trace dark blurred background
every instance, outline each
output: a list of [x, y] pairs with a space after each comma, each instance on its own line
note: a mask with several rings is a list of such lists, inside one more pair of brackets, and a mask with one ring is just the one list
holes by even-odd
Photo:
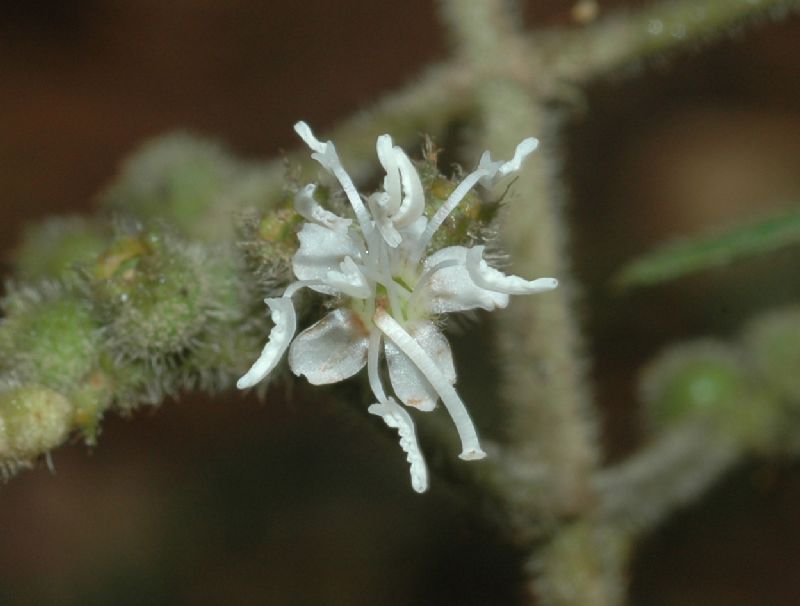
[[[378, 439], [365, 415], [344, 412], [320, 390], [297, 384], [290, 399], [281, 388], [272, 389], [268, 406], [233, 393], [211, 400], [189, 396], [126, 420], [109, 418], [94, 452], [76, 444], [54, 452], [55, 475], [44, 468], [22, 474], [0, 490], [0, 604], [475, 604], [515, 604], [518, 599], [518, 554], [441, 480], [422, 498], [412, 492], [393, 436]], [[445, 57], [447, 44], [432, 1], [378, 2], [355, 1], [157, 0], [0, 1], [0, 256], [5, 264], [25, 225], [53, 213], [91, 213], [94, 195], [112, 178], [121, 160], [142, 140], [174, 129], [188, 129], [222, 141], [244, 157], [269, 157], [297, 144], [290, 125], [302, 118], [321, 130], [407, 82], [428, 63]], [[731, 224], [800, 202], [800, 19], [755, 31], [592, 86], [569, 120], [566, 162], [576, 269], [585, 286], [580, 312], [594, 360], [593, 379], [600, 398], [604, 440], [610, 461], [626, 456], [642, 440], [634, 398], [636, 370], [670, 342], [702, 335], [731, 335], [751, 314], [800, 298], [796, 253], [790, 252], [637, 293], [619, 296], [608, 285], [618, 265], [665, 239]], [[644, 542], [634, 569], [633, 598], [638, 605], [797, 604], [800, 593], [800, 467], [795, 463], [752, 461], [727, 478], [703, 503], [684, 511]], [[525, 2], [525, 18], [535, 24], [570, 24], [571, 0]], [[466, 361], [469, 337], [456, 338], [457, 358]], [[644, 3], [599, 1], [601, 10]]]

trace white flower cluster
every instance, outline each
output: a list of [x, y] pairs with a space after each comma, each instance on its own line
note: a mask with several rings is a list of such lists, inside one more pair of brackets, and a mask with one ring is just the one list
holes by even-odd
[[[377, 156], [386, 173], [382, 190], [362, 198], [341, 163], [333, 143], [319, 141], [305, 122], [296, 123], [295, 130], [313, 152], [312, 157], [338, 180], [354, 212], [357, 224], [322, 207], [315, 199], [315, 185], [307, 185], [294, 198], [295, 210], [307, 221], [298, 234], [300, 245], [291, 262], [297, 281], [289, 285], [281, 298], [266, 298], [274, 325], [260, 357], [236, 385], [241, 389], [252, 387], [271, 372], [289, 349], [289, 366], [296, 375], [304, 375], [311, 384], [329, 384], [344, 380], [367, 366], [369, 382], [377, 402], [369, 407], [369, 412], [382, 417], [386, 425], [398, 429], [400, 442], [410, 464], [412, 487], [420, 493], [428, 488], [427, 470], [409, 413], [384, 391], [378, 367], [383, 353], [394, 394], [403, 404], [421, 411], [432, 411], [440, 398], [451, 416], [462, 443], [461, 459], [471, 460], [485, 457], [471, 419], [454, 387], [456, 376], [450, 345], [433, 320], [437, 314], [478, 309], [493, 310], [507, 306], [511, 294], [531, 294], [554, 289], [558, 282], [550, 277], [531, 281], [504, 274], [488, 265], [483, 258], [484, 246], [450, 246], [424, 256], [434, 234], [470, 190], [478, 183], [488, 187], [500, 178], [518, 170], [525, 157], [535, 150], [539, 141], [528, 137], [518, 145], [512, 161], [495, 163], [486, 151], [476, 170], [466, 176], [432, 217], [425, 217], [425, 194], [418, 172], [404, 151], [386, 134], [377, 138]], [[342, 305], [296, 336], [296, 315], [291, 296], [304, 287], [341, 298]]]

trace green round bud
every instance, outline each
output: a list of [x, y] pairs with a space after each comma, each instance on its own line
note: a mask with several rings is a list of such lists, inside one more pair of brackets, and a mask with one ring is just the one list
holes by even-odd
[[175, 226], [182, 234], [210, 241], [221, 241], [231, 236], [232, 226], [226, 216], [220, 217], [216, 211], [220, 197], [238, 180], [240, 170], [236, 161], [221, 146], [187, 134], [172, 134], [154, 140], [145, 144], [126, 161], [118, 178], [102, 195], [102, 200], [115, 211], [127, 213], [146, 220], [164, 220]]
[[752, 321], [744, 331], [744, 343], [752, 358], [758, 373], [776, 395], [796, 407], [800, 407], [800, 308], [793, 307], [766, 314]]
[[0, 458], [8, 460], [28, 459], [48, 451], [64, 442], [70, 431], [73, 410], [70, 401], [59, 393], [45, 387], [34, 385], [28, 385], [19, 387], [11, 387], [0, 393]]
[[19, 296], [12, 293], [4, 306], [8, 311], [8, 315], [0, 326], [0, 367], [13, 371], [20, 380], [44, 385], [66, 393], [77, 385], [95, 366], [98, 354], [99, 338], [98, 330], [90, 309], [85, 302], [75, 296], [62, 290], [58, 296], [46, 295], [38, 299], [26, 294]]
[[682, 422], [704, 421], [719, 435], [732, 439], [745, 448], [762, 450], [769, 447], [775, 436], [780, 417], [780, 407], [774, 398], [759, 390], [741, 359], [731, 347], [715, 341], [703, 341], [673, 347], [647, 366], [642, 376], [641, 389], [648, 425], [652, 430], [662, 431]]
[[204, 269], [207, 259], [203, 250], [151, 232], [134, 237], [122, 237], [98, 260], [92, 284], [99, 312], [104, 325], [104, 337], [109, 348], [120, 360], [133, 359], [146, 360], [158, 366], [165, 356], [178, 353], [190, 346], [195, 335], [201, 331], [206, 320], [209, 306]]
[[713, 340], [673, 347], [648, 365], [643, 374], [640, 384], [648, 425], [657, 430], [691, 419], [717, 417], [727, 414], [741, 405], [742, 396], [748, 392], [748, 387], [741, 364], [730, 348]]

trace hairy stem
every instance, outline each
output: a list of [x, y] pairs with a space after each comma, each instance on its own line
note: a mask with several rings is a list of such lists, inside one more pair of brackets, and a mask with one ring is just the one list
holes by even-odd
[[[556, 515], [573, 513], [587, 504], [589, 493], [589, 476], [596, 460], [588, 394], [585, 388], [578, 333], [572, 313], [564, 222], [559, 199], [561, 192], [554, 177], [557, 171], [554, 150], [545, 139], [542, 152], [526, 163], [515, 186], [520, 199], [512, 202], [502, 233], [512, 258], [517, 259], [513, 272], [532, 277], [546, 275], [556, 277], [567, 285], [545, 295], [516, 300], [500, 320], [500, 338], [505, 358], [505, 395], [511, 403], [511, 447], [520, 458], [539, 465], [545, 460], [551, 479], [547, 497], [550, 511]], [[483, 113], [486, 145], [496, 157], [508, 158], [523, 135], [544, 134], [548, 118], [517, 81], [501, 76], [484, 79], [478, 91], [478, 102]], [[512, 59], [508, 54], [521, 51], [510, 18], [502, 13], [503, 2], [470, 3], [456, 0], [442, 4], [465, 59], [480, 63], [479, 67], [488, 72], [487, 61]], [[475, 49], [470, 46], [473, 39], [477, 40]]]
[[595, 480], [595, 487], [600, 499], [600, 513], [607, 522], [635, 534], [639, 534], [652, 528], [677, 509], [697, 499], [739, 460], [743, 450], [732, 441], [719, 437], [702, 423], [692, 423], [672, 430], [656, 439], [653, 443], [629, 459], [598, 474]]
[[571, 80], [587, 80], [605, 75], [620, 68], [634, 66], [651, 57], [675, 50], [695, 47], [713, 42], [724, 36], [733, 34], [743, 26], [777, 20], [800, 8], [799, 0], [664, 0], [639, 11], [622, 11], [609, 15], [583, 31], [562, 32], [549, 40], [552, 51], [546, 51], [550, 68], [559, 78]]
[[[516, 262], [513, 271], [528, 277], [555, 276], [565, 285], [553, 293], [516, 300], [499, 320], [499, 340], [503, 355], [504, 395], [510, 407], [506, 497], [516, 512], [523, 530], [533, 522], [533, 516], [558, 519], [580, 515], [592, 509], [591, 475], [598, 458], [594, 428], [585, 381], [579, 334], [571, 307], [572, 298], [566, 249], [566, 230], [561, 205], [556, 151], [546, 137], [541, 154], [525, 165], [514, 188], [521, 199], [512, 202], [502, 231], [506, 246]], [[497, 157], [508, 158], [521, 138], [533, 134], [547, 137], [548, 117], [513, 74], [492, 71], [503, 63], [513, 63], [525, 49], [501, 0], [478, 3], [453, 0], [443, 3], [443, 10], [464, 60], [473, 64], [484, 77], [476, 93], [484, 122], [486, 147]], [[546, 604], [614, 604], [617, 591], [594, 551], [582, 540], [566, 540], [562, 530], [557, 533], [541, 554], [536, 570], [542, 575], [534, 590]], [[568, 592], [546, 589], [560, 584], [555, 575], [570, 567], [581, 572]], [[545, 468], [544, 488], [531, 491], [528, 481], [535, 469]], [[585, 533], [595, 533], [590, 524]]]

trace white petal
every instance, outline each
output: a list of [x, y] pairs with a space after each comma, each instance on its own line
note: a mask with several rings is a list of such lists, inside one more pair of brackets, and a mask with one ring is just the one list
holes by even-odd
[[487, 455], [481, 448], [477, 434], [464, 404], [453, 387], [436, 364], [417, 342], [405, 331], [401, 325], [384, 310], [379, 308], [376, 312], [373, 320], [375, 324], [384, 334], [390, 340], [414, 363], [423, 375], [430, 383], [438, 394], [449, 413], [456, 427], [462, 446], [462, 453], [458, 456], [465, 460], [474, 460], [483, 458]]
[[314, 194], [317, 186], [314, 184], [309, 184], [299, 191], [294, 198], [294, 207], [297, 212], [307, 220], [332, 230], [338, 233], [346, 234], [348, 229], [352, 222], [350, 219], [343, 218], [328, 210], [323, 208], [314, 198]]
[[[396, 394], [405, 405], [424, 411], [434, 410], [439, 395], [413, 362], [390, 340], [386, 340], [385, 351], [391, 384]], [[432, 322], [424, 322], [408, 328], [409, 334], [431, 358], [450, 384], [454, 384], [457, 379], [451, 349], [447, 340]]]
[[390, 204], [390, 196], [385, 191], [371, 195], [368, 199], [370, 210], [377, 226], [381, 234], [386, 242], [390, 247], [395, 248], [401, 243], [402, 237], [396, 228], [389, 215], [387, 206]]
[[399, 169], [404, 194], [402, 205], [392, 217], [393, 221], [398, 228], [404, 228], [410, 226], [423, 214], [425, 207], [425, 200], [424, 191], [417, 171], [404, 151], [398, 147], [394, 147], [395, 155]]
[[296, 316], [291, 299], [286, 297], [280, 298], [269, 298], [264, 300], [271, 310], [271, 318], [274, 324], [262, 353], [246, 374], [238, 380], [237, 385], [238, 389], [245, 389], [253, 386], [266, 377], [275, 367], [283, 356], [292, 339], [296, 330]]
[[406, 228], [399, 230], [402, 239], [398, 249], [401, 253], [397, 258], [409, 260], [415, 264], [418, 259], [414, 255], [418, 247], [418, 243], [420, 238], [425, 231], [428, 221], [426, 215], [421, 215], [416, 221]]
[[339, 382], [355, 374], [365, 366], [367, 360], [368, 338], [362, 322], [351, 310], [336, 309], [297, 336], [291, 346], [289, 353], [289, 363], [292, 370], [298, 376], [304, 375], [311, 384], [319, 385]]
[[326, 283], [341, 292], [351, 297], [364, 299], [370, 296], [372, 291], [368, 282], [364, 275], [351, 257], [348, 256], [341, 262], [339, 271], [328, 271], [326, 278]]
[[509, 299], [507, 294], [485, 289], [477, 285], [472, 279], [466, 266], [467, 248], [459, 246], [443, 248], [425, 259], [424, 266], [426, 270], [444, 262], [455, 263], [435, 272], [430, 278], [426, 287], [429, 300], [429, 308], [432, 313], [445, 313], [463, 311], [480, 308], [489, 311], [507, 306]]
[[386, 401], [368, 406], [369, 413], [382, 417], [387, 426], [398, 429], [400, 440], [400, 446], [407, 455], [407, 460], [410, 465], [411, 484], [414, 490], [419, 493], [425, 492], [428, 487], [428, 475], [426, 463], [419, 447], [414, 428], [413, 422], [409, 414], [390, 397]]
[[386, 208], [387, 214], [392, 215], [397, 212], [402, 202], [401, 195], [401, 187], [400, 172], [398, 167], [391, 136], [385, 134], [378, 137], [376, 144], [376, 148], [379, 160], [387, 174], [384, 180], [384, 190], [388, 197]]
[[553, 278], [545, 278], [529, 281], [517, 276], [509, 276], [489, 266], [483, 258], [484, 246], [476, 246], [468, 250], [466, 261], [466, 266], [470, 276], [477, 286], [482, 288], [512, 295], [534, 294], [551, 290], [558, 286], [558, 281]]
[[[298, 279], [304, 281], [326, 281], [329, 272], [338, 270], [346, 257], [360, 258], [360, 252], [355, 241], [352, 237], [313, 223], [306, 223], [298, 234], [300, 246], [292, 261], [293, 272]], [[309, 286], [314, 290], [328, 294], [334, 294], [335, 288], [320, 286]]]

